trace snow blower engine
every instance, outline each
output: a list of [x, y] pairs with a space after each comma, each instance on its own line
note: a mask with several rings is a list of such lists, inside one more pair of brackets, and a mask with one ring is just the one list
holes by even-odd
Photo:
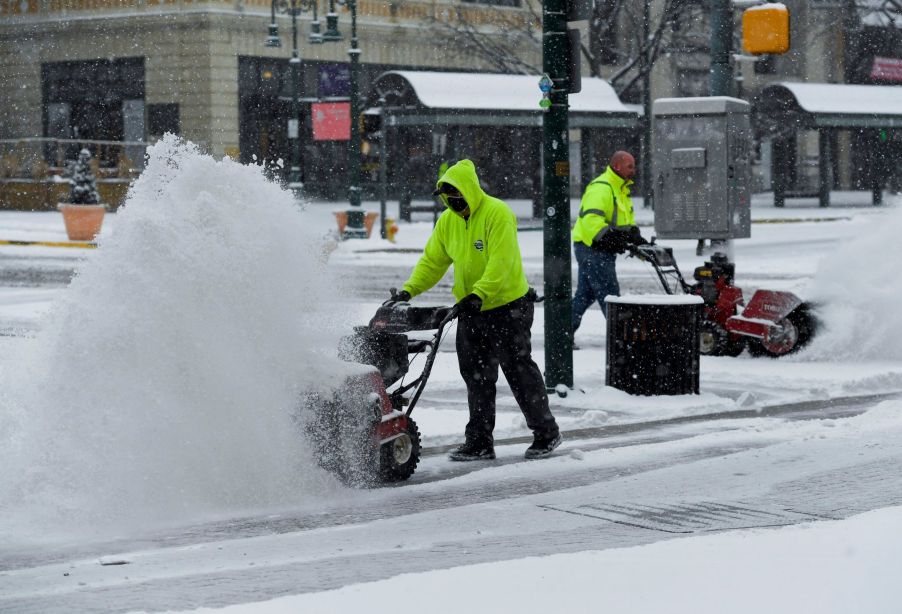
[[[338, 356], [346, 361], [360, 364], [360, 373], [349, 376], [331, 399], [313, 398], [306, 403], [314, 412], [305, 429], [319, 464], [350, 485], [363, 487], [406, 480], [414, 473], [420, 457], [421, 441], [417, 425], [410, 416], [426, 385], [445, 329], [458, 313], [454, 307], [416, 307], [393, 299], [380, 306], [368, 325], [355, 327], [353, 334], [341, 340]], [[425, 352], [425, 360], [420, 374], [410, 382], [403, 381], [413, 362]], [[406, 332], [436, 330], [429, 339], [410, 339]]]

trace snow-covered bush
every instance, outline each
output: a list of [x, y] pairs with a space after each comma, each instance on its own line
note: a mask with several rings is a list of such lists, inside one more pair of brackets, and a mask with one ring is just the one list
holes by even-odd
[[96, 178], [91, 167], [91, 152], [87, 149], [82, 149], [79, 153], [78, 158], [72, 163], [70, 183], [70, 203], [87, 205], [94, 204], [98, 204], [100, 200], [96, 185]]

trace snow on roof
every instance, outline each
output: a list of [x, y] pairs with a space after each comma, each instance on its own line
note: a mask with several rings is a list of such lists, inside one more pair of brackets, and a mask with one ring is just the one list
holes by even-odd
[[[420, 102], [427, 107], [437, 109], [458, 109], [525, 111], [540, 111], [539, 102], [543, 96], [538, 86], [540, 77], [533, 75], [516, 75], [472, 73], [416, 71], [389, 71], [405, 78], [413, 87]], [[582, 92], [569, 95], [570, 112], [602, 112], [632, 114], [631, 110], [626, 108], [608, 82], [598, 78], [582, 78]]]
[[781, 82], [770, 85], [784, 87], [790, 91], [802, 109], [811, 113], [834, 114], [902, 115], [902, 86], [886, 86], [810, 83]]

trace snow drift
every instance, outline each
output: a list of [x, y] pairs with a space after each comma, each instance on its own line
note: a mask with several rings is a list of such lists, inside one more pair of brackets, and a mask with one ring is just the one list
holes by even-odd
[[292, 414], [300, 394], [312, 387], [327, 385], [343, 370], [333, 353], [340, 314], [323, 312], [317, 297], [337, 295], [334, 280], [327, 279], [322, 267], [322, 239], [286, 191], [265, 179], [261, 168], [203, 155], [192, 145], [170, 136], [149, 149], [148, 167], [134, 185], [117, 217], [116, 231], [84, 265], [21, 358], [0, 375], [5, 392], [0, 402], [0, 513], [20, 536], [23, 528], [92, 526], [104, 532], [187, 518], [297, 502], [332, 481], [312, 469]]

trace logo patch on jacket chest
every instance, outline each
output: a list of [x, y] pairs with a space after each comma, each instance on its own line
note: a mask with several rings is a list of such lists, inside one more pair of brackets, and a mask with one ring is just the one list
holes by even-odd
[[474, 246], [478, 251], [482, 252], [484, 249], [484, 245], [483, 240], [479, 239], [475, 241]]

